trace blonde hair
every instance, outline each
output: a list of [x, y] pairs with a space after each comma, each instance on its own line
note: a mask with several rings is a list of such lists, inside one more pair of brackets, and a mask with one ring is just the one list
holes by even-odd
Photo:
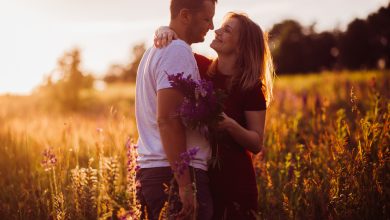
[[[237, 47], [238, 49], [238, 54], [236, 64], [241, 74], [233, 76], [232, 84], [239, 84], [242, 90], [247, 90], [254, 87], [259, 83], [261, 83], [263, 93], [266, 99], [267, 105], [268, 106], [273, 98], [273, 83], [275, 75], [272, 58], [268, 44], [268, 34], [263, 32], [259, 25], [252, 21], [247, 15], [233, 12], [229, 12], [224, 19], [236, 18], [239, 23], [239, 39]], [[209, 74], [211, 75], [215, 74], [217, 65], [216, 66], [217, 60], [216, 58], [209, 69]]]

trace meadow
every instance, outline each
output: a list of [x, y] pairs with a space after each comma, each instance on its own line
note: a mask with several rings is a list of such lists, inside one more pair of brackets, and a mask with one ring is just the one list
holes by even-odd
[[[357, 72], [335, 72], [277, 77], [275, 87], [275, 99], [271, 104], [267, 113], [265, 149], [253, 159], [257, 174], [259, 194], [259, 219], [390, 219], [390, 213], [390, 114], [390, 71], [361, 71]], [[0, 95], [0, 219], [137, 219], [139, 210], [135, 198], [136, 184], [134, 178], [136, 167], [135, 160], [136, 156], [134, 142], [138, 138], [134, 116], [134, 84], [112, 84], [102, 91], [94, 90], [82, 91], [83, 104], [79, 111], [63, 111], [38, 91], [29, 96]]]

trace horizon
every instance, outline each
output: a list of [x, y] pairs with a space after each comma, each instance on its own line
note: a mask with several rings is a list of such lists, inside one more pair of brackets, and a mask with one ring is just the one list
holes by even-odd
[[[43, 81], [44, 76], [50, 73], [56, 66], [56, 61], [64, 52], [76, 47], [81, 48], [81, 68], [88, 72], [92, 72], [96, 76], [102, 76], [111, 64], [117, 63], [122, 64], [129, 62], [131, 58], [131, 50], [134, 45], [141, 42], [145, 42], [147, 47], [151, 45], [154, 30], [161, 25], [167, 25], [169, 21], [169, 1], [159, 1], [156, 6], [150, 9], [151, 0], [136, 3], [132, 0], [115, 0], [116, 4], [102, 0], [85, 0], [81, 2], [74, 0], [59, 0], [54, 2], [49, 0], [17, 0], [4, 7], [0, 7], [0, 13], [6, 17], [0, 23], [5, 30], [0, 45], [2, 49], [0, 55], [2, 62], [1, 68], [3, 72], [0, 76], [0, 95], [7, 94], [14, 94], [27, 95]], [[314, 3], [308, 0], [298, 0], [293, 4], [287, 0], [280, 0], [273, 2], [244, 0], [238, 4], [232, 0], [218, 1], [214, 21], [215, 28], [219, 27], [223, 17], [228, 11], [234, 11], [245, 12], [264, 29], [268, 30], [275, 24], [287, 19], [293, 19], [305, 26], [315, 23], [315, 31], [321, 31], [338, 29], [345, 30], [347, 24], [357, 17], [363, 19], [383, 6], [387, 5], [389, 1], [381, 0], [366, 1], [362, 0], [346, 0], [340, 3], [335, 0]], [[212, 57], [216, 54], [208, 47], [215, 34], [211, 30], [206, 37], [205, 42], [192, 45], [193, 50]], [[332, 9], [332, 16], [329, 16], [328, 8]], [[303, 10], [294, 11], [295, 7]], [[164, 7], [168, 10], [158, 10]], [[136, 4], [137, 7], [130, 7]], [[0, 0], [0, 5], [4, 4]]]

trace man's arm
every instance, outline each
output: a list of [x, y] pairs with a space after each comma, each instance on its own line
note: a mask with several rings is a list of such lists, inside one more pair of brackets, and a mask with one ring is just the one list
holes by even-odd
[[[181, 161], [180, 154], [186, 151], [186, 133], [180, 117], [177, 112], [177, 110], [183, 101], [183, 95], [175, 89], [170, 88], [168, 89], [162, 89], [157, 92], [157, 118], [159, 130], [163, 147], [166, 153], [169, 162], [172, 168], [174, 169], [175, 162]], [[179, 193], [180, 199], [183, 205], [178, 217], [186, 217], [193, 213], [196, 208], [196, 204], [194, 201], [194, 193], [192, 187], [189, 169], [187, 168], [179, 175], [174, 173], [175, 178], [179, 186]]]
[[[186, 137], [185, 128], [177, 111], [183, 101], [183, 95], [179, 91], [175, 89], [170, 88], [168, 89], [162, 89], [157, 92], [157, 119], [158, 125], [163, 147], [166, 153], [169, 163], [173, 169], [175, 162], [180, 162], [180, 154], [186, 151]], [[179, 186], [184, 186], [191, 183], [191, 181], [188, 169], [186, 171], [183, 175], [177, 176], [176, 174], [175, 177]]]

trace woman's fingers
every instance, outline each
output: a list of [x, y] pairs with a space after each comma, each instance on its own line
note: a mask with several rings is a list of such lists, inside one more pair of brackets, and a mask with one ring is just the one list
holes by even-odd
[[156, 35], [154, 38], [154, 46], [158, 48], [160, 47], [160, 43], [158, 38], [157, 37]]
[[167, 33], [163, 32], [161, 35], [161, 46], [164, 47], [167, 45], [167, 35], [168, 37]]
[[163, 27], [165, 26], [161, 27], [155, 32], [154, 43], [155, 47], [160, 48], [164, 47], [170, 44], [173, 40], [178, 38], [176, 33], [169, 28], [170, 27]]
[[219, 122], [217, 126], [219, 129], [223, 129], [225, 128], [228, 116], [223, 112], [222, 111], [221, 115], [223, 119]]
[[166, 33], [162, 32], [157, 32], [154, 38], [154, 43], [155, 47], [159, 48], [164, 47], [166, 43], [164, 43], [164, 39], [166, 38]]
[[172, 33], [171, 32], [168, 36], [168, 40], [167, 38], [168, 44], [172, 42], [173, 38], [174, 37]]

